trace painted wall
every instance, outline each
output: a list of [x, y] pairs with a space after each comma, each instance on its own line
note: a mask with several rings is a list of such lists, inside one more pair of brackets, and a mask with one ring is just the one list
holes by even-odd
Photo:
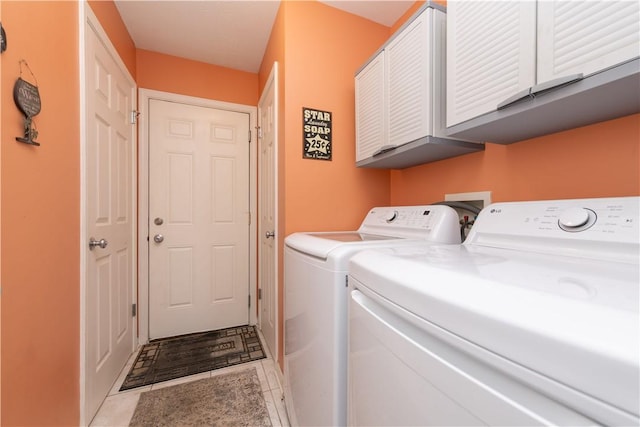
[[511, 201], [624, 196], [640, 195], [640, 113], [630, 116], [507, 145], [487, 144], [485, 151], [402, 170], [391, 171], [391, 204], [427, 203], [443, 200], [445, 193], [469, 192], [491, 190], [493, 201]]
[[[282, 249], [285, 235], [298, 231], [344, 230], [357, 228], [367, 211], [373, 206], [389, 204], [389, 171], [355, 169], [355, 134], [354, 73], [381, 45], [389, 36], [389, 28], [314, 1], [281, 3], [276, 22], [262, 65], [260, 74], [261, 88], [267, 78], [274, 60], [281, 62], [281, 71], [279, 153], [279, 242]], [[333, 154], [332, 161], [302, 159], [302, 106], [331, 112], [333, 116]], [[283, 305], [283, 252], [279, 252], [279, 290], [281, 313]], [[278, 332], [283, 336], [283, 322], [281, 317]], [[278, 356], [282, 367], [282, 342]]]
[[[74, 2], [4, 2], [0, 3], [2, 10], [2, 23], [7, 33], [8, 49], [0, 57], [2, 63], [1, 170], [1, 223], [2, 341], [2, 425], [77, 425], [79, 421], [79, 209], [79, 141], [78, 4]], [[40, 148], [19, 143], [14, 139], [23, 133], [22, 116], [14, 105], [12, 96], [13, 86], [20, 73], [19, 62], [25, 59], [36, 77], [42, 101], [42, 112], [35, 118]], [[23, 67], [23, 78], [33, 82], [30, 72]]]
[[102, 26], [126, 67], [134, 78], [136, 77], [136, 50], [135, 45], [125, 26], [115, 5], [112, 1], [96, 0], [89, 0], [88, 3]]
[[[315, 1], [307, 2], [287, 2], [283, 5], [285, 12], [285, 51], [286, 63], [284, 160], [285, 178], [283, 192], [286, 219], [285, 234], [300, 231], [345, 230], [357, 228], [369, 209], [389, 202], [389, 171], [355, 168], [355, 104], [354, 73], [381, 45], [389, 36], [388, 28]], [[333, 112], [333, 161], [302, 159], [302, 106]]]
[[139, 87], [173, 93], [247, 105], [258, 105], [258, 74], [241, 71], [149, 51], [137, 49], [136, 56], [137, 83]]

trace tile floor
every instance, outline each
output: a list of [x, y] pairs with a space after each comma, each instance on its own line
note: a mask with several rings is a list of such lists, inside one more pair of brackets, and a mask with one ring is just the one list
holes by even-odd
[[261, 335], [260, 336], [261, 342], [266, 355], [266, 359], [215, 370], [173, 380], [128, 390], [122, 392], [118, 391], [136, 357], [138, 350], [132, 355], [90, 425], [91, 427], [106, 426], [113, 427], [128, 426], [135, 409], [141, 393], [143, 392], [210, 377], [255, 366], [260, 380], [265, 401], [274, 427], [290, 427], [282, 398], [282, 388], [279, 381], [274, 361], [268, 350]]

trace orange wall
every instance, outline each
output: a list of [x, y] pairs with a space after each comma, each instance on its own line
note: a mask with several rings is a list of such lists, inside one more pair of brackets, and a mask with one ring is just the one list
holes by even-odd
[[[389, 28], [327, 6], [319, 1], [306, 2], [287, 2], [282, 5], [285, 11], [285, 49], [286, 65], [285, 118], [284, 155], [285, 179], [283, 191], [286, 218], [285, 235], [298, 231], [344, 230], [356, 228], [368, 210], [377, 205], [386, 205], [389, 201], [389, 172], [382, 170], [368, 170], [355, 168], [355, 132], [354, 73], [382, 44], [389, 36]], [[331, 112], [333, 121], [332, 161], [302, 159], [302, 106]]]
[[89, 0], [88, 3], [114, 46], [120, 57], [131, 74], [135, 79], [136, 75], [136, 50], [135, 45], [126, 28], [115, 5], [112, 1], [98, 0]]
[[258, 99], [258, 74], [241, 71], [149, 51], [138, 49], [136, 54], [137, 60], [137, 83], [139, 87], [173, 93], [247, 105], [257, 105]]
[[[2, 64], [1, 171], [2, 261], [1, 273], [2, 291], [2, 386], [2, 425], [77, 425], [79, 421], [79, 252], [80, 209], [79, 202], [79, 145], [78, 2], [34, 2], [2, 1], [0, 5], [2, 9], [2, 24], [7, 32], [8, 48], [0, 57]], [[25, 58], [36, 77], [42, 101], [42, 112], [35, 118], [41, 147], [28, 146], [14, 140], [23, 133], [22, 117], [12, 99], [13, 84], [20, 74], [18, 61]], [[27, 81], [32, 78], [25, 69], [23, 75]]]
[[[373, 206], [389, 204], [389, 171], [355, 169], [354, 73], [382, 44], [389, 37], [389, 28], [313, 1], [301, 2], [282, 2], [271, 35], [260, 70], [260, 91], [264, 86], [274, 61], [279, 61], [279, 108], [278, 181], [279, 249], [279, 304], [280, 308], [279, 333], [283, 338], [283, 241], [285, 236], [295, 231], [352, 229], [357, 227], [368, 210]], [[302, 159], [302, 106], [332, 112], [333, 150], [332, 161]], [[282, 369], [282, 338], [278, 352]]]
[[625, 196], [640, 195], [640, 113], [630, 116], [524, 141], [509, 145], [486, 144], [485, 151], [402, 170], [391, 171], [391, 204], [427, 203], [443, 200], [445, 193], [469, 192], [491, 190], [493, 201], [510, 201], [579, 198]]

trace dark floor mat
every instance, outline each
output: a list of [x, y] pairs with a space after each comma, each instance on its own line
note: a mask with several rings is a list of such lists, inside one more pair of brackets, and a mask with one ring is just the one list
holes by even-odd
[[169, 380], [265, 358], [265, 354], [254, 326], [241, 326], [207, 332], [191, 334], [155, 340], [143, 346], [121, 387], [120, 391]]

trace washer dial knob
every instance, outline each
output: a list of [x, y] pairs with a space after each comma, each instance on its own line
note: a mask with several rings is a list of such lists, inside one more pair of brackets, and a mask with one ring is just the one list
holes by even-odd
[[398, 211], [395, 210], [385, 213], [385, 221], [388, 223], [390, 223], [397, 219], [398, 215]]
[[570, 208], [560, 213], [558, 220], [558, 224], [561, 229], [572, 232], [582, 231], [591, 227], [595, 223], [596, 217], [595, 211], [585, 208], [573, 207], [575, 208]]

